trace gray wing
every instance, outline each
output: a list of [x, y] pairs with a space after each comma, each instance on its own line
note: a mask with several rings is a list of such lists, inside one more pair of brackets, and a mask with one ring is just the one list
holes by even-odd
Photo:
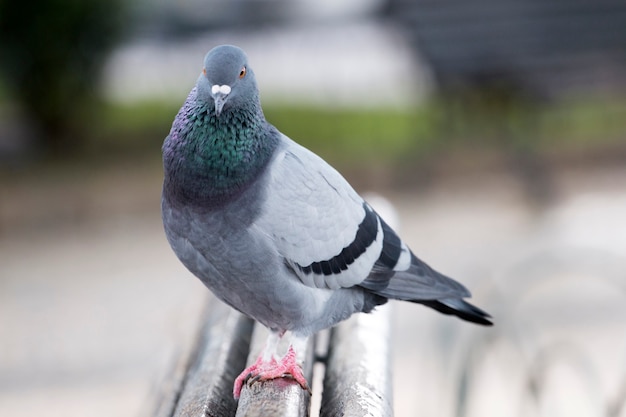
[[310, 287], [335, 289], [358, 286], [384, 297], [408, 300], [429, 300], [446, 297], [466, 297], [470, 294], [461, 284], [436, 272], [414, 256], [396, 234], [354, 190], [340, 174], [312, 152], [283, 136], [285, 145], [272, 163], [264, 211], [254, 224], [261, 232], [271, 237], [278, 252], [302, 283]]
[[305, 285], [313, 287], [334, 289], [351, 287], [360, 283], [366, 278], [379, 257], [382, 246], [381, 226], [376, 217], [373, 222], [366, 214], [369, 207], [364, 201], [349, 185], [341, 175], [316, 155], [287, 138], [283, 136], [285, 146], [279, 152], [270, 167], [270, 177], [263, 212], [254, 225], [271, 237], [279, 254]]

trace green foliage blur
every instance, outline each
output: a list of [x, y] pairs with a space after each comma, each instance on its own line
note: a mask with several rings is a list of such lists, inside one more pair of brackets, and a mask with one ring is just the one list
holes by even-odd
[[[422, 105], [402, 108], [344, 108], [264, 102], [264, 113], [269, 122], [301, 144], [313, 150], [334, 165], [343, 169], [370, 168], [376, 164], [397, 168], [405, 163], [409, 168], [422, 158], [458, 151], [471, 153], [509, 148], [513, 151], [528, 148], [539, 153], [552, 153], [556, 150], [564, 155], [595, 149], [622, 147], [626, 133], [626, 99], [585, 96], [539, 106], [516, 102], [496, 111], [492, 105], [436, 97]], [[108, 103], [101, 111], [102, 128], [90, 135], [88, 146], [95, 154], [104, 148], [118, 154], [148, 154], [157, 158], [160, 147], [182, 102], [165, 102], [156, 100], [123, 104]]]
[[100, 76], [107, 55], [120, 39], [125, 26], [125, 4], [123, 0], [43, 0], [21, 1], [6, 0], [0, 2], [0, 73], [3, 78], [4, 94], [19, 104], [20, 110], [34, 127], [42, 148], [47, 151], [56, 152], [80, 147], [84, 121], [93, 117], [98, 99], [96, 93]]

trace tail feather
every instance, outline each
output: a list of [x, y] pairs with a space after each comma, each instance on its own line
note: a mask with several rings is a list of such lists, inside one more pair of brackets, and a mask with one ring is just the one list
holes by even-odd
[[449, 315], [454, 315], [464, 320], [481, 325], [490, 326], [494, 324], [489, 320], [491, 317], [488, 313], [473, 305], [459, 298], [444, 298], [437, 300], [415, 300], [414, 302], [422, 304], [432, 308], [441, 313]]

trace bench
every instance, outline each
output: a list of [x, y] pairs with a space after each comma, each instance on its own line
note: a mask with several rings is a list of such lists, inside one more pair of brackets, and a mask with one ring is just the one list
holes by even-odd
[[211, 297], [194, 341], [185, 348], [178, 363], [161, 389], [157, 406], [151, 415], [158, 417], [208, 416], [213, 417], [235, 416], [239, 417], [276, 416], [296, 417], [309, 416], [310, 410], [319, 408], [319, 416], [362, 416], [385, 417], [392, 416], [390, 341], [390, 320], [388, 305], [381, 306], [373, 314], [357, 314], [332, 329], [312, 337], [308, 343], [304, 373], [312, 387], [313, 397], [295, 382], [284, 378], [255, 384], [244, 388], [239, 401], [234, 400], [232, 393], [233, 381], [246, 366], [252, 363], [262, 348], [267, 335], [265, 328]]

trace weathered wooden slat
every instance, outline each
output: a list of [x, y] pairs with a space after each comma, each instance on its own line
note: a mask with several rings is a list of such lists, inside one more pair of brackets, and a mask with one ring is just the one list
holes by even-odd
[[204, 315], [203, 322], [193, 348], [189, 350], [175, 371], [171, 381], [166, 387], [165, 394], [153, 416], [162, 417], [196, 417], [200, 416], [213, 417], [235, 416], [237, 404], [232, 395], [233, 382], [240, 371], [244, 368], [249, 349], [254, 322], [211, 296], [208, 307]]
[[356, 416], [393, 417], [391, 368], [390, 363], [390, 326], [389, 305], [379, 307], [373, 314], [357, 314], [335, 327], [331, 331], [320, 417]]
[[[263, 417], [272, 416], [295, 417], [304, 417], [309, 415], [310, 402], [311, 396], [307, 391], [303, 390], [297, 382], [284, 378], [255, 383], [250, 386], [244, 386], [239, 401], [236, 417]], [[258, 324], [254, 330], [251, 349], [248, 359], [248, 366], [254, 362], [265, 345], [268, 334], [268, 330]], [[307, 345], [303, 372], [308, 381], [312, 381], [312, 373], [314, 361], [314, 338], [310, 338]], [[282, 346], [285, 350], [287, 346]]]
[[142, 413], [142, 415], [154, 417], [172, 417], [175, 410], [183, 389], [186, 375], [193, 357], [194, 357], [197, 350], [197, 343], [201, 335], [199, 322], [203, 323], [204, 313], [197, 318], [198, 324], [196, 331], [188, 340], [179, 343], [176, 359], [153, 395], [155, 399], [155, 404], [146, 413]]

